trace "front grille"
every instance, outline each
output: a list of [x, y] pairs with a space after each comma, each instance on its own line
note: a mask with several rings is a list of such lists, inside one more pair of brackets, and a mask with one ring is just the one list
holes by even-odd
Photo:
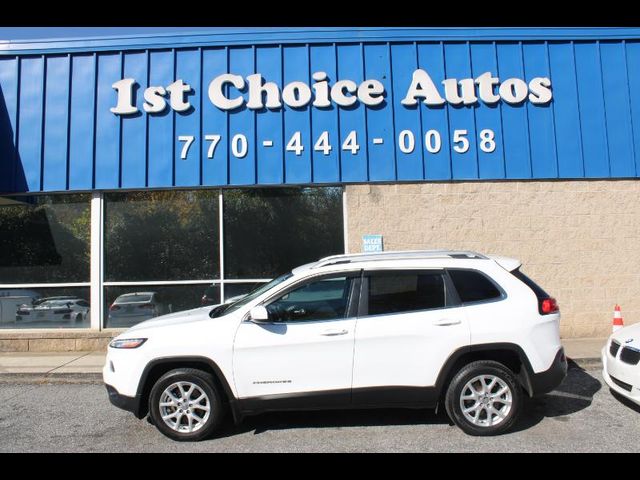
[[621, 345], [614, 340], [612, 340], [610, 347], [610, 354], [614, 357], [616, 356]]
[[637, 365], [640, 360], [640, 351], [629, 347], [624, 347], [620, 355], [620, 360], [625, 363], [633, 365]]
[[631, 385], [626, 383], [619, 380], [614, 377], [610, 376], [611, 379], [616, 385], [625, 390], [631, 392], [632, 388], [632, 386]]

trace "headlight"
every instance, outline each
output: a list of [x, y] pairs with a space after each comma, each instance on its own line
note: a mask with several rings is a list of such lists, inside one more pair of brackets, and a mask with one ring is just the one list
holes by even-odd
[[113, 348], [126, 349], [130, 349], [137, 348], [143, 344], [148, 338], [134, 338], [132, 339], [116, 339], [110, 342], [109, 347]]

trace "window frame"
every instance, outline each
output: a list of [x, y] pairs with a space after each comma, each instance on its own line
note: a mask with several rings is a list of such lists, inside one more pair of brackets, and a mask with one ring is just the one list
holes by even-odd
[[[266, 308], [272, 303], [278, 300], [283, 296], [308, 284], [326, 279], [342, 277], [352, 278], [347, 301], [347, 305], [344, 316], [340, 318], [328, 319], [316, 319], [289, 321], [274, 321], [272, 320], [260, 322], [267, 324], [276, 324], [280, 325], [297, 324], [303, 324], [338, 321], [357, 317], [359, 301], [361, 289], [362, 269], [338, 272], [323, 273], [302, 278], [298, 281], [289, 285], [256, 304]], [[249, 316], [249, 312], [246, 313], [244, 321], [250, 321]]]
[[[454, 287], [446, 269], [442, 268], [427, 267], [425, 268], [394, 268], [384, 269], [380, 268], [368, 269], [363, 270], [358, 307], [357, 319], [385, 316], [393, 316], [410, 314], [414, 314], [420, 312], [429, 312], [460, 307], [462, 304], [458, 295], [457, 291]], [[445, 306], [426, 309], [409, 310], [401, 312], [394, 312], [375, 314], [369, 314], [368, 310], [369, 306], [369, 278], [371, 274], [386, 275], [393, 275], [398, 273], [411, 274], [432, 273], [437, 273], [441, 275], [444, 281], [445, 297]]]
[[[508, 294], [501, 285], [497, 283], [494, 279], [481, 270], [472, 268], [455, 268], [446, 268], [446, 273], [452, 287], [456, 294], [461, 306], [474, 306], [484, 304], [500, 302], [508, 298]], [[495, 297], [491, 299], [479, 300], [468, 302], [462, 302], [461, 298], [449, 273], [450, 270], [459, 271], [471, 271], [480, 274], [492, 284], [499, 291], [500, 295], [499, 297]]]

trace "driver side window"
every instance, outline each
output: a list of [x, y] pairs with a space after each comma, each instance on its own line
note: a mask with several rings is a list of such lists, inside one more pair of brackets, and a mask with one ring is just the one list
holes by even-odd
[[292, 322], [316, 320], [328, 320], [345, 318], [347, 310], [351, 283], [353, 278], [345, 276], [325, 278], [307, 283], [289, 292], [266, 306], [270, 320], [278, 322]]

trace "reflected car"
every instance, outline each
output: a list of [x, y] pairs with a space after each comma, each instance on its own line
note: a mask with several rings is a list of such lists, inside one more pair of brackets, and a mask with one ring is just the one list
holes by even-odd
[[23, 304], [16, 310], [16, 323], [38, 322], [51, 323], [60, 323], [66, 321], [70, 323], [80, 323], [88, 317], [90, 309], [89, 301], [76, 297], [46, 297], [34, 301], [31, 305]]
[[611, 335], [601, 352], [603, 368], [602, 373], [604, 380], [611, 390], [640, 406], [640, 322], [617, 330]]
[[129, 326], [136, 323], [168, 313], [170, 313], [166, 304], [162, 302], [159, 293], [153, 292], [136, 292], [120, 295], [109, 308], [108, 323], [110, 327]]

